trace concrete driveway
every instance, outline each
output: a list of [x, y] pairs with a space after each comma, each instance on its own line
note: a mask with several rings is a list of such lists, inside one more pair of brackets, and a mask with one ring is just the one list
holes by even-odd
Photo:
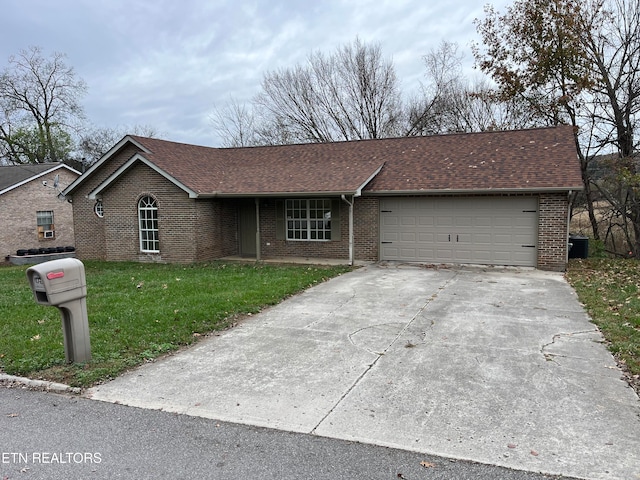
[[370, 265], [314, 287], [180, 353], [145, 366], [86, 393], [91, 398], [141, 407], [368, 443], [532, 471], [594, 479], [640, 479], [640, 403], [636, 394], [621, 378], [620, 371], [562, 275], [532, 270], [465, 268], [433, 269], [397, 264]]

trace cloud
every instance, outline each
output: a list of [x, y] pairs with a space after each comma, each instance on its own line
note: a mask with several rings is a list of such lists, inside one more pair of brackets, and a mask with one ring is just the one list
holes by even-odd
[[379, 43], [385, 56], [393, 59], [399, 79], [406, 91], [416, 90], [425, 72], [421, 58], [443, 40], [456, 41], [471, 60], [468, 42], [476, 35], [472, 19], [483, 16], [479, 2], [468, 0], [451, 3], [437, 3], [413, 0], [331, 0], [310, 3], [297, 0], [255, 0], [250, 2], [175, 0], [112, 0], [105, 2], [90, 0], [4, 0], [3, 7], [7, 30], [0, 48], [0, 61], [30, 45], [42, 45], [47, 53], [58, 51], [66, 53], [70, 64], [90, 87], [85, 105], [88, 117], [97, 125], [113, 127], [138, 124], [154, 126], [173, 140], [213, 145], [217, 143], [209, 119], [215, 104], [223, 104], [231, 96], [242, 102], [248, 102], [259, 90], [263, 74], [267, 71], [302, 64], [312, 51], [332, 52], [357, 38], [369, 43]]

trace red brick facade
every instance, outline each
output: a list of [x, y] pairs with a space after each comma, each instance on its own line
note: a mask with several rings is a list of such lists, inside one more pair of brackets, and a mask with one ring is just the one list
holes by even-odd
[[[182, 190], [144, 164], [137, 164], [102, 194], [105, 218], [98, 218], [93, 211], [94, 200], [74, 196], [74, 212], [76, 220], [76, 246], [80, 257], [109, 260], [148, 261], [186, 263], [211, 260], [239, 254], [239, 209], [247, 200], [221, 199], [192, 199]], [[334, 221], [340, 221], [339, 234], [328, 241], [293, 241], [280, 238], [276, 231], [276, 207], [282, 208], [282, 200], [269, 198], [260, 200], [260, 250], [262, 258], [285, 257], [328, 258], [349, 260], [349, 205], [341, 200], [333, 202], [340, 210], [333, 213]], [[566, 194], [541, 194], [539, 201], [538, 269], [561, 271], [566, 268], [567, 248], [567, 219], [568, 203]], [[379, 261], [379, 199], [372, 196], [356, 198], [354, 204], [354, 260]], [[138, 234], [138, 200], [144, 196], [150, 196], [157, 201], [160, 249], [159, 253], [141, 253]]]
[[568, 253], [568, 221], [569, 209], [568, 196], [565, 192], [560, 194], [540, 194], [539, 199], [538, 244], [538, 261], [537, 268], [543, 270], [560, 271], [564, 271], [566, 268]]
[[[135, 149], [126, 148], [97, 170], [73, 192], [73, 204], [77, 253], [80, 258], [91, 259], [187, 263], [212, 260], [228, 256], [240, 255], [240, 211], [255, 208], [255, 198], [190, 198], [187, 192], [142, 162], [135, 163], [99, 195], [104, 207], [104, 218], [99, 218], [94, 212], [95, 200], [89, 199], [88, 194], [133, 156]], [[339, 222], [339, 230], [332, 229], [331, 241], [289, 241], [277, 230], [279, 209], [283, 208], [284, 198], [265, 197], [259, 200], [260, 250], [261, 258], [291, 257], [349, 259], [349, 205], [340, 198], [332, 198], [332, 222]], [[538, 269], [561, 271], [566, 268], [567, 254], [567, 223], [568, 199], [565, 193], [539, 195], [538, 257], [537, 264]], [[355, 197], [353, 208], [354, 216], [354, 260], [375, 261], [380, 260], [379, 198], [373, 195]], [[138, 226], [138, 201], [144, 196], [151, 196], [157, 202], [160, 251], [156, 253], [141, 253]]]

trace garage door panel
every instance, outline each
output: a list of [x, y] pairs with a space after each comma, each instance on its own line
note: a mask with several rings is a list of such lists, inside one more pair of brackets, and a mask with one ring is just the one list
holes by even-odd
[[418, 238], [418, 242], [421, 244], [428, 243], [433, 243], [436, 241], [436, 237], [434, 233], [432, 232], [419, 232]]
[[395, 242], [399, 241], [399, 234], [398, 232], [390, 231], [384, 231], [381, 236], [382, 243], [383, 242]]
[[474, 226], [474, 219], [472, 216], [468, 215], [463, 215], [455, 217], [455, 219], [454, 224], [458, 227], [466, 227], [473, 228]]
[[472, 240], [475, 244], [480, 245], [490, 245], [492, 242], [492, 235], [489, 233], [475, 233]]
[[417, 234], [414, 232], [402, 232], [400, 236], [400, 241], [403, 242], [408, 242], [415, 243], [417, 239]]
[[536, 266], [537, 222], [537, 197], [495, 197], [435, 198], [418, 198], [381, 199], [381, 242], [392, 242], [381, 246], [381, 258], [391, 260], [455, 263], [469, 263]]
[[444, 249], [440, 248], [436, 249], [436, 255], [434, 259], [432, 260], [436, 261], [447, 262], [451, 262], [455, 261], [454, 258], [453, 249], [449, 248]]

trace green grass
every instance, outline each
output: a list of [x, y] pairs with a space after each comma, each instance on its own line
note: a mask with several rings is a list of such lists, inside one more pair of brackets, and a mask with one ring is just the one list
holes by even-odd
[[213, 263], [188, 266], [129, 263], [86, 262], [87, 300], [92, 356], [87, 364], [66, 365], [59, 309], [36, 304], [25, 276], [26, 267], [0, 267], [0, 372], [66, 383], [72, 386], [85, 387], [110, 379], [130, 368], [192, 343], [207, 333], [226, 328], [240, 316], [254, 313], [312, 285], [349, 270], [349, 267], [294, 265], [269, 265]]
[[577, 292], [580, 300], [607, 340], [610, 349], [618, 361], [625, 369], [632, 384], [637, 388], [640, 383], [638, 379], [640, 375], [640, 261], [632, 259], [617, 259], [595, 258], [597, 259], [571, 260], [567, 274], [567, 278]]

